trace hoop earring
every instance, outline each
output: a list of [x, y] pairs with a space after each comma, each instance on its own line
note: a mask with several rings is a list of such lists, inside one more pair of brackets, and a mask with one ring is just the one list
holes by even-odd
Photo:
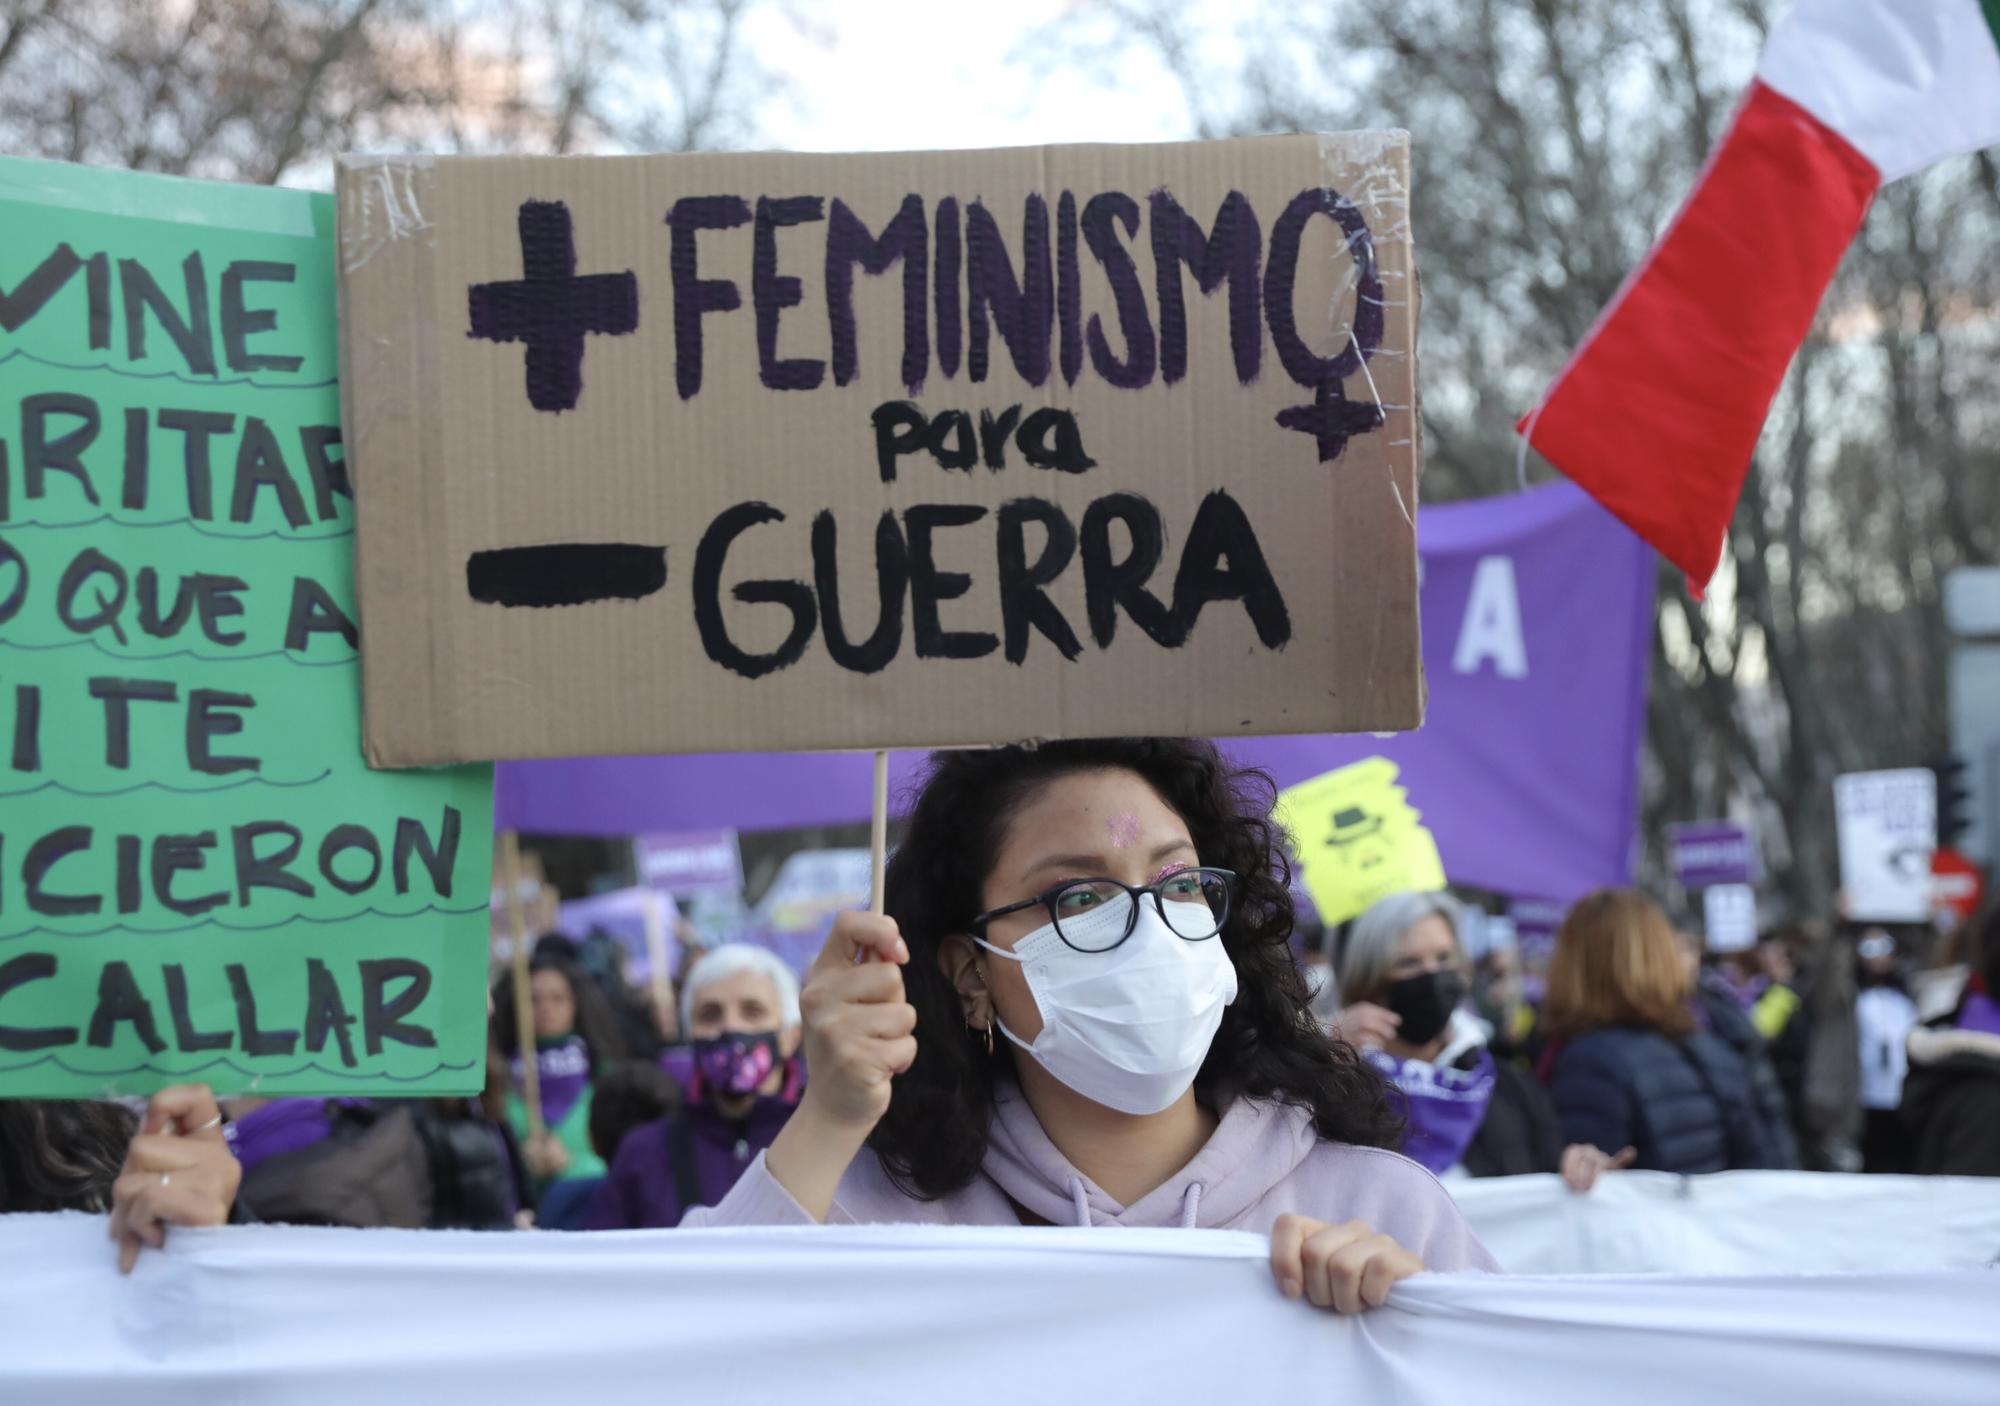
[[[993, 1056], [995, 1048], [994, 1033], [994, 1025], [997, 1021], [997, 1012], [989, 1013], [988, 1023], [983, 1032], [983, 1041], [985, 1053], [989, 1059]], [[978, 982], [981, 990], [986, 990], [986, 983], [982, 974], [975, 965], [973, 975]], [[968, 1013], [967, 1026], [969, 1031], [973, 1030], [971, 1019]]]

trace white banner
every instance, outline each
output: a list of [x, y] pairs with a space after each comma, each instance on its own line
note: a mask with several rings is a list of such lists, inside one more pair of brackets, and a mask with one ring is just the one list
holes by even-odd
[[1448, 1187], [1485, 1245], [1510, 1273], [1814, 1274], [1924, 1271], [2000, 1264], [2000, 1181], [1980, 1178], [1909, 1177], [1785, 1172], [1735, 1172], [1688, 1178], [1653, 1172], [1622, 1172], [1604, 1176], [1589, 1195], [1573, 1195], [1555, 1175], [1448, 1182]]
[[1572, 1400], [1680, 1406], [1692, 1401], [1786, 1400], [1817, 1405], [1989, 1401], [2000, 1372], [2000, 1274], [1989, 1270], [1841, 1277], [1675, 1278], [1422, 1276], [1398, 1286], [1386, 1309], [1347, 1319], [1281, 1297], [1271, 1281], [1264, 1238], [1235, 1232], [885, 1227], [509, 1235], [259, 1227], [177, 1232], [128, 1279], [118, 1278], [100, 1218], [19, 1216], [0, 1220], [0, 1401], [47, 1406], [353, 1406], [354, 1402], [511, 1402], [898, 1403], [957, 1398], [994, 1403], [1334, 1401], [1355, 1406], [1540, 1406]]

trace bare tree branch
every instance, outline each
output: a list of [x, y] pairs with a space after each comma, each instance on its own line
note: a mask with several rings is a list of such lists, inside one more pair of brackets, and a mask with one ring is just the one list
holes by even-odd
[[656, 146], [663, 47], [671, 51], [668, 69], [684, 77], [663, 96], [678, 106], [675, 147], [706, 145], [746, 126], [750, 56], [741, 45], [741, 24], [761, 0], [179, 0], [13, 0], [0, 33], [0, 139], [9, 149], [112, 165], [271, 182], [351, 148], [561, 152]]

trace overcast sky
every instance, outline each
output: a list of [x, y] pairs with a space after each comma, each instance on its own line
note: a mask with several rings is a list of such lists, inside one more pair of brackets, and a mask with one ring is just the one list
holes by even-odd
[[802, 150], [881, 150], [978, 147], [1063, 142], [1181, 140], [1192, 135], [1187, 111], [1175, 82], [1160, 65], [1136, 52], [1121, 60], [1105, 82], [1070, 61], [1042, 61], [1035, 40], [1075, 5], [1070, 0], [793, 0], [790, 5], [758, 14], [748, 37], [778, 90], [756, 116], [762, 145]]

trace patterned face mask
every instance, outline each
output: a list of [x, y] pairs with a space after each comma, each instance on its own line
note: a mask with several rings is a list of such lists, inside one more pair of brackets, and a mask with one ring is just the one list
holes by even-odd
[[777, 1031], [754, 1033], [731, 1033], [692, 1042], [696, 1065], [705, 1083], [715, 1092], [738, 1096], [755, 1092], [780, 1064]]

